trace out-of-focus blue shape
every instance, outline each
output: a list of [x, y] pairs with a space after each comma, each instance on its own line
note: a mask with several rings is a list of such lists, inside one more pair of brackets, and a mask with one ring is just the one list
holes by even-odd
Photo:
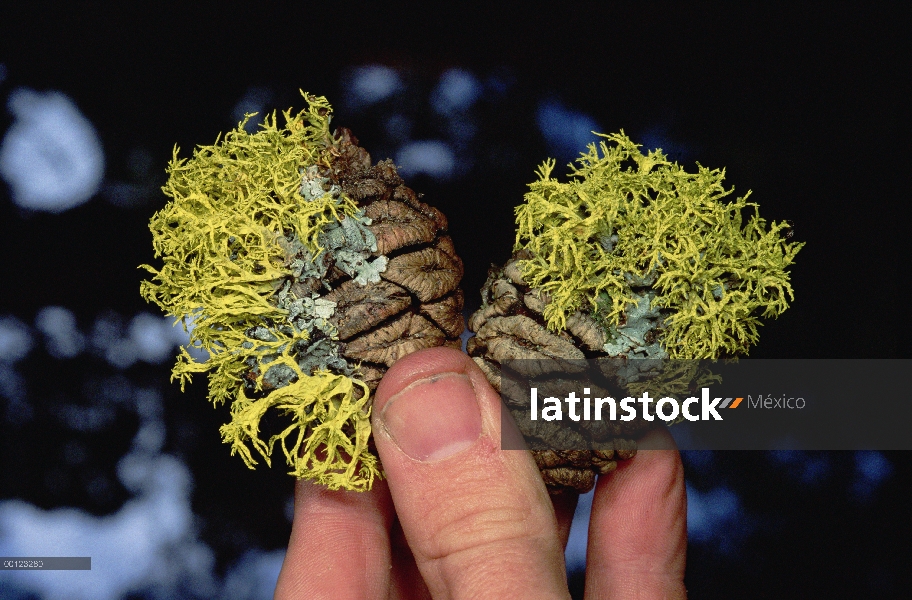
[[410, 118], [402, 114], [397, 113], [390, 116], [385, 120], [384, 127], [387, 134], [391, 139], [397, 142], [402, 142], [409, 139], [414, 123]]
[[580, 495], [573, 519], [567, 545], [565, 551], [565, 558], [566, 568], [568, 573], [585, 570], [588, 539], [588, 529], [592, 503], [594, 495], [594, 489], [584, 494]]
[[[154, 316], [148, 313], [138, 313], [130, 322], [125, 331], [119, 316], [114, 314], [101, 315], [96, 321], [90, 337], [93, 346], [112, 366], [122, 369], [128, 368], [138, 361], [142, 361], [153, 364], [160, 364], [173, 357], [175, 346], [187, 344], [187, 335], [180, 325], [174, 326], [171, 318]], [[197, 356], [201, 353], [194, 349], [190, 354]]]
[[142, 147], [136, 147], [130, 150], [127, 159], [127, 166], [132, 176], [140, 180], [148, 178], [152, 174], [154, 166], [154, 157], [149, 149]]
[[882, 482], [892, 474], [893, 470], [892, 464], [888, 460], [881, 452], [875, 451], [859, 451], [855, 453], [856, 470], [863, 478], [876, 484]]
[[113, 406], [100, 404], [88, 406], [84, 406], [76, 404], [62, 404], [55, 407], [54, 415], [71, 430], [88, 433], [97, 432], [109, 426], [116, 419], [116, 412]]
[[5, 421], [13, 425], [22, 425], [31, 420], [34, 415], [34, 410], [27, 400], [26, 384], [24, 379], [12, 365], [0, 361], [0, 397], [7, 400], [3, 416]]
[[354, 68], [346, 79], [346, 102], [349, 107], [355, 110], [365, 108], [388, 98], [403, 88], [399, 73], [393, 68], [383, 65], [365, 65]]
[[481, 94], [483, 88], [472, 73], [466, 70], [458, 68], [454, 68], [446, 71], [442, 74], [437, 85], [433, 91], [430, 100], [432, 108], [439, 114], [446, 116], [450, 116], [465, 112], [470, 109]]
[[32, 333], [28, 326], [13, 316], [8, 315], [0, 317], [0, 397], [6, 400], [3, 407], [3, 416], [6, 422], [15, 425], [22, 425], [33, 417], [33, 410], [27, 401], [26, 387], [25, 380], [16, 369], [15, 364], [26, 357], [32, 348], [33, 344]]
[[822, 454], [814, 453], [804, 462], [802, 474], [802, 479], [804, 483], [810, 484], [822, 481], [828, 477], [832, 469], [831, 463], [828, 456]]
[[537, 124], [551, 152], [560, 160], [569, 160], [575, 158], [581, 153], [585, 151], [588, 144], [599, 139], [591, 132], [601, 130], [592, 117], [583, 113], [569, 109], [559, 102], [554, 100], [546, 100], [539, 105], [537, 113]]
[[60, 599], [112, 600], [148, 588], [170, 589], [176, 596], [183, 596], [182, 590], [193, 591], [193, 596], [203, 596], [216, 590], [212, 574], [214, 559], [210, 549], [196, 540], [193, 530], [193, 515], [190, 505], [190, 475], [186, 466], [175, 458], [161, 455], [145, 458], [130, 453], [121, 462], [119, 472], [124, 484], [139, 494], [113, 515], [97, 517], [73, 508], [44, 510], [18, 500], [0, 502], [0, 554], [7, 556], [91, 556], [92, 571], [60, 571], [49, 577], [36, 578], [23, 571], [7, 571], [0, 573], [0, 580], [49, 600]]
[[426, 174], [436, 179], [447, 179], [453, 175], [456, 164], [454, 153], [450, 146], [444, 142], [439, 140], [412, 141], [401, 147], [396, 154], [395, 163], [401, 167], [401, 172], [409, 176], [413, 176], [421, 173]]
[[107, 201], [116, 206], [123, 208], [132, 208], [138, 206], [148, 197], [151, 190], [144, 186], [136, 184], [120, 181], [108, 181], [103, 185], [102, 190], [103, 195]]
[[677, 162], [681, 162], [688, 159], [691, 153], [689, 147], [683, 144], [673, 141], [668, 135], [665, 127], [656, 125], [650, 128], [641, 133], [637, 141], [641, 146], [640, 150], [645, 154], [653, 150], [660, 148], [667, 157], [673, 161]]
[[0, 318], [0, 363], [15, 363], [27, 356], [33, 345], [32, 335], [27, 325], [14, 317], [7, 315]]
[[285, 550], [277, 550], [269, 552], [258, 550], [252, 550], [245, 553], [235, 565], [227, 571], [221, 596], [222, 600], [272, 600], [278, 577], [285, 555]]
[[248, 133], [252, 133], [256, 131], [259, 124], [263, 122], [266, 108], [273, 98], [273, 92], [268, 88], [260, 86], [255, 86], [247, 89], [244, 95], [237, 103], [232, 110], [232, 118], [235, 124], [240, 123], [248, 113], [257, 113], [257, 116], [250, 119], [246, 124], [245, 129]]
[[478, 127], [474, 118], [469, 115], [459, 114], [448, 119], [448, 125], [447, 130], [451, 139], [457, 144], [461, 146], [466, 146], [474, 137], [478, 131]]
[[505, 69], [498, 69], [485, 79], [485, 90], [495, 97], [501, 97], [505, 95], [509, 89], [515, 82], [515, 76], [509, 71]]
[[[140, 206], [149, 200], [161, 197], [160, 181], [154, 169], [154, 158], [148, 148], [136, 147], [131, 150], [126, 159], [126, 165], [132, 178], [132, 182], [112, 180], [106, 180], [102, 186], [101, 193], [109, 203], [122, 208], [132, 208]], [[255, 124], [248, 123], [247, 129], [253, 131]]]
[[13, 202], [25, 209], [58, 213], [87, 202], [98, 190], [104, 174], [104, 157], [100, 141], [94, 127], [67, 96], [59, 92], [40, 93], [20, 87], [9, 95], [8, 108], [15, 118], [0, 147], [0, 175], [10, 184]]
[[148, 313], [140, 313], [133, 318], [128, 328], [128, 335], [135, 348], [137, 359], [154, 364], [162, 363], [173, 357], [175, 342], [174, 332], [170, 319], [154, 316]]
[[51, 356], [60, 359], [68, 359], [79, 355], [85, 347], [85, 339], [82, 333], [78, 330], [76, 319], [72, 312], [63, 307], [55, 306], [49, 306], [40, 310], [36, 316], [35, 325], [46, 337], [46, 349]]
[[[0, 556], [91, 556], [92, 571], [56, 572], [53, 577], [37, 577], [23, 571], [0, 571], [0, 596], [6, 597], [14, 592], [24, 596], [48, 599], [74, 599], [112, 600], [126, 597], [163, 598], [211, 598], [217, 596], [219, 586], [213, 551], [198, 540], [191, 504], [192, 479], [188, 467], [176, 457], [160, 454], [164, 436], [163, 403], [161, 392], [151, 388], [134, 388], [124, 376], [115, 376], [103, 382], [97, 391], [97, 406], [119, 403], [133, 406], [141, 420], [130, 451], [117, 464], [117, 477], [133, 495], [116, 513], [101, 518], [74, 508], [42, 509], [18, 500], [0, 501]], [[89, 493], [110, 493], [111, 483], [103, 477], [88, 483]], [[67, 447], [67, 462], [79, 463], [81, 448], [71, 445]]]
[[83, 394], [88, 403], [76, 402], [60, 402], [54, 406], [53, 414], [60, 422], [71, 430], [83, 432], [95, 432], [105, 429], [115, 421], [118, 408], [131, 408], [135, 390], [133, 384], [124, 375], [117, 375], [94, 381], [84, 387]]
[[870, 500], [879, 486], [893, 474], [893, 467], [889, 460], [879, 451], [857, 451], [854, 456], [855, 462], [855, 477], [852, 487], [852, 492], [856, 499], [863, 501]]
[[722, 542], [726, 540], [734, 523], [742, 518], [742, 512], [740, 500], [735, 492], [725, 486], [721, 486], [703, 493], [687, 485], [687, 527], [689, 540], [698, 543], [707, 543], [712, 542], [723, 546]]
[[829, 456], [823, 453], [794, 450], [771, 450], [768, 454], [774, 461], [787, 466], [787, 471], [793, 476], [798, 477], [805, 485], [811, 485], [822, 481], [830, 475], [832, 468]]
[[[713, 465], [715, 458], [714, 452], [710, 450], [687, 450], [680, 453], [683, 460], [687, 465], [699, 471], [706, 471]], [[674, 430], [679, 428], [670, 428]]]

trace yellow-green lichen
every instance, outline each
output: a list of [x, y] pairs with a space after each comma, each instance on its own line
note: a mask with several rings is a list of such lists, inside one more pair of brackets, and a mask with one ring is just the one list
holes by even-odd
[[[733, 191], [723, 189], [724, 170], [701, 167], [693, 174], [667, 159], [660, 149], [645, 154], [622, 131], [590, 145], [572, 167], [568, 183], [551, 178], [554, 161], [546, 161], [538, 171], [539, 177], [516, 210], [518, 227], [515, 250], [527, 249], [533, 258], [523, 261], [523, 275], [532, 286], [542, 288], [552, 299], [543, 312], [550, 329], [564, 328], [567, 316], [579, 308], [590, 309], [609, 329], [623, 325], [622, 318], [636, 303], [649, 301], [663, 313], [659, 342], [671, 358], [708, 358], [744, 354], [758, 338], [759, 317], [777, 317], [794, 297], [786, 270], [803, 244], [786, 242], [785, 223], [769, 223], [759, 217], [756, 204], [745, 201], [749, 194], [724, 204], [721, 200]], [[751, 206], [754, 214], [743, 223], [741, 210]]]
[[[362, 217], [355, 202], [334, 190], [321, 194], [305, 173], [331, 164], [333, 140], [329, 132], [331, 109], [325, 98], [305, 95], [309, 107], [297, 114], [284, 111], [285, 127], [278, 126], [275, 112], [267, 117], [257, 133], [247, 133], [243, 127], [252, 114], [215, 144], [196, 148], [191, 159], [179, 159], [177, 147], [168, 169], [169, 179], [163, 190], [172, 200], [150, 220], [155, 256], [164, 262], [160, 269], [143, 264], [153, 277], [141, 284], [141, 295], [189, 327], [191, 345], [208, 353], [206, 360], [198, 361], [182, 348], [172, 375], [184, 386], [193, 373], [209, 372], [209, 398], [215, 405], [230, 401], [231, 422], [221, 428], [222, 437], [251, 469], [255, 463], [251, 447], [269, 463], [275, 442], [280, 442], [293, 475], [316, 480], [334, 489], [368, 490], [379, 473], [378, 461], [366, 448], [370, 434], [368, 388], [360, 381], [323, 367], [305, 373], [295, 355], [302, 352], [316, 327], [325, 334], [333, 332], [324, 317], [333, 306], [318, 306], [312, 297], [298, 298], [288, 291], [290, 282], [304, 270], [300, 256], [311, 260], [325, 250], [321, 233], [348, 217], [355, 221]], [[293, 420], [288, 427], [265, 442], [259, 438], [259, 423], [269, 409]], [[317, 311], [312, 315], [299, 316], [307, 306]]]

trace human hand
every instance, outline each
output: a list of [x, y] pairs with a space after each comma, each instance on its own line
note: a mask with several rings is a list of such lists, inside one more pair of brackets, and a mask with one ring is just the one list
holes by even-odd
[[[274, 597], [278, 599], [351, 598], [569, 598], [563, 552], [576, 503], [576, 495], [560, 495], [552, 502], [529, 452], [501, 451], [500, 398], [468, 356], [447, 348], [432, 348], [403, 357], [387, 373], [376, 392], [372, 417], [375, 443], [387, 477], [367, 493], [332, 491], [303, 480], [296, 483], [294, 519], [289, 545]], [[681, 460], [667, 431], [652, 432], [670, 449], [643, 451], [597, 483], [590, 520], [585, 594], [587, 598], [686, 598], [683, 582], [686, 544], [686, 500]]]

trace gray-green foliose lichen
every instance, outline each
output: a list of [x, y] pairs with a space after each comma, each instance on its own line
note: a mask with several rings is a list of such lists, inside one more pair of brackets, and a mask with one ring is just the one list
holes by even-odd
[[[361, 285], [378, 282], [388, 263], [388, 257], [381, 255], [371, 261], [369, 256], [377, 250], [377, 239], [367, 226], [373, 222], [359, 209], [354, 215], [342, 216], [340, 220], [325, 225], [318, 238], [322, 251], [315, 257], [296, 235], [279, 238], [278, 242], [290, 260], [291, 273], [296, 281], [318, 280], [327, 291], [332, 289], [325, 279], [329, 268], [334, 265]], [[279, 327], [292, 332], [307, 332], [307, 339], [298, 341], [294, 350], [295, 360], [305, 374], [326, 370], [351, 377], [356, 369], [341, 356], [336, 328], [330, 322], [337, 305], [314, 292], [299, 298], [292, 289], [292, 283], [289, 279], [276, 294], [276, 306], [287, 311], [286, 325]], [[299, 191], [304, 200], [309, 202], [328, 196], [337, 199], [341, 196], [341, 189], [327, 178], [320, 176], [316, 166], [301, 170], [302, 183]], [[264, 375], [264, 382], [275, 389], [292, 383], [297, 375], [288, 365], [278, 364], [270, 367]], [[272, 342], [277, 341], [268, 328], [260, 326], [247, 330], [246, 335], [253, 340]], [[258, 373], [258, 366], [254, 360], [249, 363], [254, 373]], [[283, 345], [278, 352], [286, 350]]]
[[[662, 310], [652, 304], [656, 294], [650, 290], [636, 295], [631, 300], [624, 313], [626, 320], [617, 326], [611, 325], [605, 327], [608, 339], [602, 349], [611, 357], [625, 356], [632, 358], [667, 358], [668, 354], [657, 340], [663, 324]], [[605, 302], [611, 302], [606, 297]]]

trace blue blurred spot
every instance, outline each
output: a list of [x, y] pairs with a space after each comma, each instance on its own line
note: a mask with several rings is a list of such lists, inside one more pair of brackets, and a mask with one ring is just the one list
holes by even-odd
[[740, 499], [736, 493], [726, 486], [720, 486], [704, 493], [687, 484], [687, 527], [689, 540], [695, 543], [705, 544], [710, 543], [723, 553], [735, 552], [742, 539], [752, 530], [752, 524], [744, 514]]
[[257, 116], [251, 118], [245, 126], [245, 131], [252, 133], [256, 131], [260, 123], [262, 123], [266, 115], [266, 108], [272, 100], [273, 94], [271, 90], [265, 87], [254, 86], [247, 89], [244, 95], [233, 108], [232, 113], [232, 118], [235, 123], [240, 123], [244, 118], [246, 114], [253, 113], [257, 113]]
[[551, 152], [560, 160], [569, 160], [575, 158], [581, 153], [585, 151], [588, 144], [598, 139], [594, 132], [600, 129], [598, 125], [593, 118], [586, 114], [565, 108], [562, 104], [556, 101], [551, 100], [540, 103], [537, 113], [537, 124]]
[[689, 451], [681, 451], [681, 455], [683, 460], [688, 466], [693, 468], [698, 471], [706, 471], [714, 464], [714, 453], [710, 450], [691, 450]]
[[661, 149], [666, 156], [671, 160], [677, 162], [682, 162], [688, 159], [691, 154], [690, 148], [683, 144], [673, 141], [667, 134], [666, 129], [662, 126], [654, 126], [641, 133], [638, 140], [634, 140], [643, 146], [639, 149], [645, 154], [652, 150]]
[[346, 82], [347, 92], [346, 100], [349, 107], [353, 109], [364, 108], [386, 99], [402, 89], [402, 83], [398, 72], [391, 67], [380, 65], [365, 65], [354, 69], [348, 77]]
[[449, 119], [448, 128], [449, 137], [457, 144], [465, 145], [472, 140], [477, 132], [478, 127], [475, 121], [471, 116], [465, 115], [456, 115]]
[[280, 549], [269, 552], [265, 552], [261, 550], [249, 550], [241, 558], [226, 574], [221, 597], [227, 600], [272, 600], [277, 581], [285, 556], [285, 549]]
[[402, 114], [397, 113], [390, 116], [385, 120], [384, 127], [386, 132], [389, 137], [397, 142], [402, 142], [410, 138], [413, 127], [413, 120]]
[[470, 72], [457, 68], [447, 70], [442, 74], [438, 84], [431, 95], [431, 105], [438, 114], [449, 116], [468, 111], [481, 94], [481, 87], [478, 81]]
[[13, 202], [25, 209], [58, 213], [87, 202], [99, 189], [104, 172], [105, 160], [101, 144], [94, 126], [78, 109], [71, 99], [59, 92], [40, 93], [20, 88], [9, 94], [8, 109], [15, 119], [0, 147], [0, 174], [11, 186]]
[[3, 416], [6, 422], [17, 426], [25, 424], [33, 418], [34, 410], [27, 400], [27, 392], [25, 380], [13, 366], [0, 361], [0, 398], [6, 399]]
[[456, 164], [454, 153], [447, 143], [437, 140], [427, 140], [423, 141], [414, 141], [402, 146], [396, 154], [395, 163], [401, 167], [402, 173], [411, 176], [423, 173], [437, 179], [447, 179], [453, 174]]
[[[0, 591], [12, 588], [30, 592], [31, 596], [54, 600], [112, 600], [125, 597], [162, 598], [218, 596], [218, 579], [214, 570], [215, 558], [212, 550], [198, 539], [191, 502], [192, 479], [189, 468], [176, 458], [165, 455], [144, 455], [133, 451], [118, 462], [118, 475], [125, 487], [135, 494], [115, 513], [99, 517], [74, 508], [58, 508], [46, 510], [19, 500], [0, 500], [0, 553], [4, 556], [92, 556], [92, 571], [56, 572], [54, 577], [47, 578], [20, 571], [0, 571]], [[96, 493], [103, 493], [113, 483], [99, 480], [91, 484]]]
[[856, 499], [862, 501], [867, 501], [871, 500], [878, 487], [893, 474], [893, 466], [881, 452], [875, 451], [859, 451], [854, 454], [855, 462], [855, 478], [852, 488], [852, 492]]
[[515, 82], [515, 76], [505, 69], [501, 69], [490, 75], [485, 81], [485, 87], [488, 92], [495, 97], [503, 97], [509, 89]]
[[36, 316], [35, 325], [46, 336], [46, 347], [49, 354], [57, 359], [68, 359], [79, 355], [85, 347], [85, 338], [79, 330], [74, 314], [66, 308], [57, 306], [49, 306], [40, 310]]
[[[185, 345], [189, 340], [188, 335], [179, 324], [175, 326], [171, 318], [155, 316], [148, 313], [138, 313], [125, 329], [121, 316], [110, 312], [98, 317], [89, 336], [93, 348], [113, 366], [119, 369], [127, 369], [139, 360], [152, 364], [159, 364], [170, 360], [174, 355], [174, 346]], [[196, 357], [200, 355], [197, 350], [188, 348], [192, 356]]]
[[892, 474], [893, 468], [891, 464], [881, 452], [873, 451], [860, 451], [855, 453], [856, 470], [862, 478], [875, 484], [881, 483]]
[[4, 316], [0, 318], [0, 363], [14, 363], [24, 358], [30, 351], [33, 344], [32, 335], [27, 325], [12, 316]]
[[787, 472], [792, 476], [800, 479], [802, 483], [809, 485], [821, 482], [829, 476], [832, 470], [831, 457], [826, 453], [795, 450], [772, 450], [767, 454], [772, 460], [786, 466]]

